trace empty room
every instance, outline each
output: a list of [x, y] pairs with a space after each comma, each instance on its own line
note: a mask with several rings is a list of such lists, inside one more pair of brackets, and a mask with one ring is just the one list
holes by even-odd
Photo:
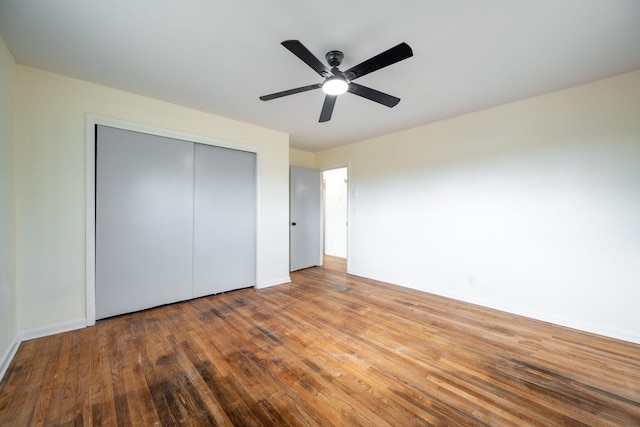
[[637, 0], [489, 1], [304, 2], [300, 1], [0, 0], [0, 426], [640, 426], [640, 4]]

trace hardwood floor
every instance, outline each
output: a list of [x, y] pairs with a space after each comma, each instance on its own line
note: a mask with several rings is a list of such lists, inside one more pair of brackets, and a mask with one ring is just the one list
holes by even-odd
[[245, 426], [328, 425], [396, 426], [437, 425], [640, 426], [640, 345], [609, 339], [346, 274], [343, 260], [327, 257], [325, 266], [292, 273], [293, 283], [260, 290], [246, 289], [99, 321], [95, 326], [22, 343], [0, 386], [0, 426], [112, 425], [117, 426], [187, 425], [198, 426], [227, 425]]

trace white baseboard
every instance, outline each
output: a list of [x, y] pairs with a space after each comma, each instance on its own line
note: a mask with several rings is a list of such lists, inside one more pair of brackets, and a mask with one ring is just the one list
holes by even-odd
[[18, 349], [21, 342], [17, 334], [13, 341], [5, 353], [0, 360], [0, 382], [3, 379], [6, 372]]
[[396, 285], [461, 301], [505, 312], [570, 328], [611, 338], [638, 344], [640, 344], [640, 335], [633, 332], [595, 325], [564, 318], [551, 314], [533, 311], [477, 298], [473, 298], [457, 293], [437, 288], [426, 288], [417, 284], [398, 281], [388, 277], [381, 277], [358, 270], [352, 270], [348, 273], [354, 275], [384, 282]]
[[87, 326], [86, 319], [77, 319], [22, 331], [17, 333], [12, 343], [0, 360], [0, 381], [2, 380], [11, 362], [16, 354], [21, 342], [29, 340], [43, 337], [86, 327]]
[[257, 286], [256, 287], [257, 289], [261, 289], [282, 284], [290, 283], [291, 282], [291, 278], [289, 276], [285, 276], [287, 277], [267, 281], [263, 282]]
[[83, 328], [87, 326], [86, 319], [76, 319], [45, 326], [21, 331], [19, 334], [20, 341], [25, 341], [69, 331]]

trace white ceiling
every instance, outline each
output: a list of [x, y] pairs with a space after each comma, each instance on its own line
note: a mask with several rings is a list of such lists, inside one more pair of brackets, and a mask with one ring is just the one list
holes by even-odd
[[[355, 0], [326, 0], [313, 2], [297, 0], [0, 0], [0, 31], [16, 62], [289, 133], [292, 147], [312, 151], [332, 147], [640, 69], [640, 0], [396, 0], [392, 2]], [[327, 50], [341, 50], [345, 55], [342, 71], [403, 41], [413, 47], [413, 57], [363, 77], [357, 82], [403, 99], [393, 110], [348, 93], [339, 97], [330, 123], [317, 123], [325, 94], [318, 90], [264, 102], [258, 96], [322, 81], [318, 75], [279, 43], [288, 39], [298, 39], [322, 61]]]

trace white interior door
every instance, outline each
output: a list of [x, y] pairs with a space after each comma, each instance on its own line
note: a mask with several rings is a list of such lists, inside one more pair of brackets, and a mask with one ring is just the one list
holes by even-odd
[[290, 172], [290, 270], [293, 271], [322, 264], [321, 237], [321, 174], [319, 170], [310, 169], [292, 166]]
[[256, 276], [256, 154], [248, 152], [200, 144], [196, 144], [195, 149], [194, 255], [194, 278], [193, 289], [194, 297], [203, 296], [256, 285]]
[[183, 141], [98, 125], [96, 179], [96, 319], [104, 318], [190, 298], [192, 289], [193, 177], [194, 146]]

